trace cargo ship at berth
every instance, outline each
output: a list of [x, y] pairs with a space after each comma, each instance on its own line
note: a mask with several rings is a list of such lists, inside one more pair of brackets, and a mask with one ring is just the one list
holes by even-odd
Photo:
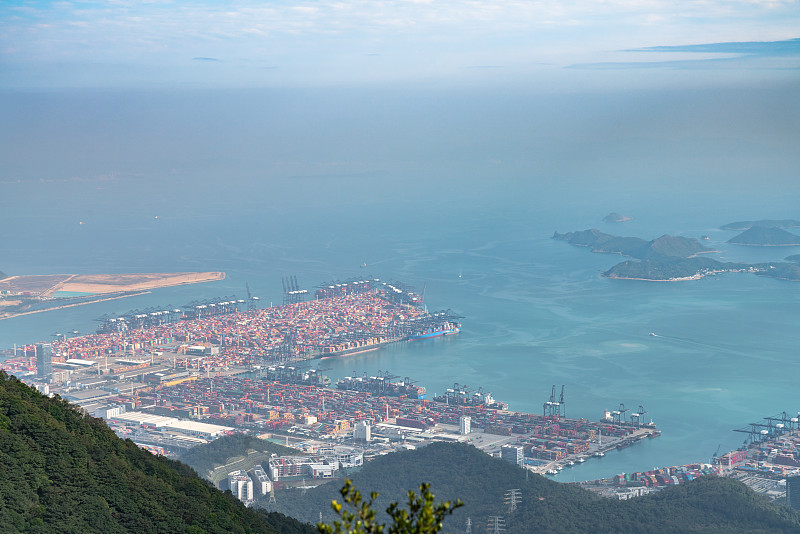
[[336, 382], [337, 389], [350, 391], [369, 392], [380, 396], [401, 397], [421, 400], [426, 398], [427, 392], [425, 387], [416, 385], [415, 382], [406, 377], [403, 381], [393, 382], [392, 379], [398, 377], [387, 372], [378, 376], [346, 377]]
[[408, 337], [409, 340], [416, 340], [427, 339], [440, 336], [459, 334], [462, 324], [453, 322], [445, 322], [424, 330], [410, 334]]
[[487, 392], [480, 388], [476, 391], [471, 390], [468, 386], [456, 383], [452, 388], [448, 388], [443, 395], [435, 395], [432, 401], [436, 402], [459, 406], [480, 406], [493, 409], [504, 410], [508, 410], [508, 404], [494, 399], [491, 392]]

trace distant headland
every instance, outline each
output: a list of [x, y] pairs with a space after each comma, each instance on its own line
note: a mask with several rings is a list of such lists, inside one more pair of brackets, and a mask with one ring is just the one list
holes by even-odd
[[108, 300], [138, 295], [153, 289], [180, 285], [200, 283], [225, 279], [225, 272], [180, 272], [178, 273], [137, 273], [81, 275], [69, 274], [47, 275], [25, 275], [0, 277], [0, 319]]
[[776, 262], [754, 264], [723, 262], [701, 255], [716, 252], [700, 243], [697, 239], [666, 235], [649, 241], [636, 237], [624, 237], [607, 234], [595, 229], [564, 233], [554, 232], [553, 239], [565, 241], [573, 245], [589, 247], [593, 252], [621, 254], [635, 259], [620, 263], [603, 273], [604, 277], [610, 278], [655, 281], [678, 281], [695, 280], [711, 275], [727, 272], [748, 272], [762, 276], [795, 281], [800, 281], [800, 263]]

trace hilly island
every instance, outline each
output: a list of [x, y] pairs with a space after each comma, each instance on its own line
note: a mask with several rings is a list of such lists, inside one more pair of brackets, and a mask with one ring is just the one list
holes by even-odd
[[728, 243], [735, 244], [753, 246], [796, 246], [800, 245], [800, 236], [777, 227], [757, 226], [753, 226], [740, 234], [728, 240]]
[[[730, 262], [723, 262], [701, 255], [717, 252], [699, 243], [698, 239], [665, 235], [649, 241], [636, 237], [623, 237], [607, 234], [595, 229], [564, 233], [554, 232], [553, 239], [564, 241], [576, 246], [582, 246], [590, 248], [592, 252], [618, 254], [635, 258], [616, 265], [602, 274], [608, 278], [645, 280], [650, 281], [680, 281], [700, 279], [705, 276], [728, 272], [748, 272], [761, 276], [794, 281], [800, 280], [800, 267], [797, 263], [781, 262], [772, 262], [753, 264]], [[773, 228], [767, 234], [772, 235], [772, 231], [784, 231]]]

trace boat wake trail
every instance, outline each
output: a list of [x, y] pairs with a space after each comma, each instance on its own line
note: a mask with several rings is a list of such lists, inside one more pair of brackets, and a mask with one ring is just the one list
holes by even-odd
[[658, 338], [673, 342], [696, 347], [705, 349], [709, 349], [718, 352], [722, 352], [732, 354], [745, 355], [749, 355], [748, 353], [728, 347], [716, 345], [683, 337], [661, 334], [650, 332], [649, 336]]

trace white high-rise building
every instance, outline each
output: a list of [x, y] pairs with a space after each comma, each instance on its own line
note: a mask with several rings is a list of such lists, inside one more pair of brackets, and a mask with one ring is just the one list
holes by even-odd
[[366, 421], [361, 421], [354, 426], [354, 432], [353, 436], [355, 440], [362, 440], [366, 442], [371, 442], [371, 425]]
[[260, 495], [265, 495], [272, 491], [272, 483], [265, 471], [260, 465], [256, 465], [253, 471], [253, 480], [255, 484], [256, 491], [258, 491]]
[[236, 498], [244, 502], [253, 501], [253, 482], [244, 470], [240, 470], [228, 474], [228, 479], [230, 490]]
[[471, 416], [461, 416], [459, 422], [460, 420], [460, 434], [465, 435], [469, 434], [471, 430]]

